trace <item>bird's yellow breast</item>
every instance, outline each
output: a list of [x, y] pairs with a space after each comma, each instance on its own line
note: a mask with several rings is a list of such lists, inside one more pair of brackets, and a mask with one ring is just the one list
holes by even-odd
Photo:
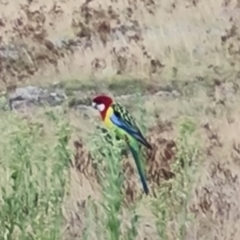
[[104, 120], [104, 124], [105, 124], [107, 128], [114, 128], [115, 126], [112, 122], [110, 118], [113, 114], [113, 109], [110, 107], [109, 107], [106, 112], [106, 114]]
[[119, 137], [123, 137], [125, 135], [129, 135], [122, 129], [121, 129], [113, 123], [112, 122], [110, 118], [114, 113], [113, 114], [113, 110], [110, 106], [107, 111], [104, 119], [104, 123], [106, 127], [114, 131], [115, 131], [115, 132]]

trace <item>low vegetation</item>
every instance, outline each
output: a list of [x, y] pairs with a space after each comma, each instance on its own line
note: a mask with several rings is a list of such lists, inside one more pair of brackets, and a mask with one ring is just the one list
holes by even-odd
[[[1, 130], [2, 134], [1, 147], [1, 211], [0, 218], [2, 222], [0, 234], [2, 239], [60, 239], [65, 234], [63, 230], [65, 223], [62, 208], [69, 193], [69, 182], [70, 170], [73, 166], [72, 159], [72, 153], [68, 146], [71, 138], [71, 130], [66, 115], [61, 111], [55, 111], [45, 108], [41, 115], [45, 122], [41, 120], [20, 117], [12, 113], [2, 113]], [[83, 225], [77, 233], [84, 239], [138, 239], [141, 219], [147, 217], [138, 210], [138, 205], [145, 199], [148, 203], [144, 211], [152, 215], [158, 236], [164, 239], [168, 236], [168, 225], [174, 218], [175, 226], [171, 232], [174, 238], [185, 239], [186, 233], [186, 222], [191, 220], [187, 206], [191, 195], [192, 185], [196, 168], [200, 162], [198, 146], [193, 142], [189, 142], [195, 131], [195, 126], [190, 120], [184, 120], [179, 127], [179, 135], [176, 141], [176, 151], [173, 163], [171, 167], [174, 176], [171, 180], [163, 181], [161, 185], [154, 188], [154, 195], [145, 198], [141, 193], [141, 187], [136, 180], [135, 192], [131, 187], [132, 182], [128, 179], [127, 174], [129, 166], [133, 170], [134, 166], [125, 161], [125, 168], [123, 164], [121, 152], [122, 144], [117, 142], [111, 148], [106, 141], [103, 134], [99, 132], [93, 132], [87, 145], [91, 156], [91, 164], [94, 169], [96, 178], [100, 188], [98, 201], [92, 198], [85, 200], [85, 206], [80, 214], [80, 219], [84, 219]], [[156, 180], [149, 178], [149, 182], [153, 184]], [[125, 195], [129, 195], [131, 199], [127, 200]], [[78, 161], [85, 161], [79, 157]]]

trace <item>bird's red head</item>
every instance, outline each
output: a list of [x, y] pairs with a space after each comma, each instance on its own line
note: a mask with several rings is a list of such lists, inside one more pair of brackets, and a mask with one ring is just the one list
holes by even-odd
[[111, 105], [113, 102], [113, 100], [109, 97], [105, 95], [100, 95], [98, 96], [94, 98], [93, 98], [92, 102], [92, 106], [99, 111], [103, 120], [104, 120], [104, 119], [106, 115], [106, 113], [108, 109]]

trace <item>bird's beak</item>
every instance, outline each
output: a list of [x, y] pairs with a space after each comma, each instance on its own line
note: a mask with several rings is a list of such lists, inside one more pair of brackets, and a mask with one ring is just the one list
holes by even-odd
[[97, 104], [94, 102], [92, 102], [92, 107], [96, 109], [97, 109]]

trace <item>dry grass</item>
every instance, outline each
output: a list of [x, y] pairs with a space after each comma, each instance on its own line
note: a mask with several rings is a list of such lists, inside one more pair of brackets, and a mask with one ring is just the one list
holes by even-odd
[[[121, 100], [145, 126], [149, 141], [154, 145], [154, 151], [146, 153], [147, 158], [146, 169], [151, 192], [150, 196], [144, 196], [130, 157], [122, 156], [122, 161], [113, 163], [120, 156], [116, 149], [105, 160], [99, 155], [102, 139], [95, 131], [97, 116], [88, 109], [77, 112], [66, 108], [64, 113], [55, 109], [45, 114], [46, 108], [24, 113], [20, 118], [13, 113], [1, 113], [2, 140], [0, 145], [1, 161], [0, 219], [5, 223], [0, 225], [0, 236], [4, 239], [136, 239], [180, 239], [189, 240], [198, 239], [237, 240], [239, 236], [240, 213], [239, 204], [239, 171], [240, 152], [239, 123], [239, 55], [239, 1], [150, 1], [146, 0], [112, 1], [58, 1], [19, 1], [0, 2], [0, 33], [1, 37], [0, 62], [1, 90], [8, 90], [27, 83], [46, 85], [62, 81], [67, 91], [82, 90], [89, 97], [87, 90], [102, 91], [118, 95], [134, 92], [137, 88], [144, 92], [154, 93], [159, 87], [168, 85], [182, 93], [180, 97], [164, 97], [149, 95], [140, 99], [135, 96]], [[19, 57], [6, 57], [6, 44], [14, 44], [14, 50], [9, 51]], [[18, 172], [18, 190], [13, 191], [17, 180], [10, 180], [13, 172]], [[68, 146], [73, 151], [71, 167], [65, 165], [70, 153]], [[36, 193], [40, 193], [38, 205], [33, 200]], [[124, 176], [122, 184], [115, 177]], [[65, 44], [60, 44], [60, 39], [67, 39]], [[69, 124], [73, 132], [67, 132]], [[111, 171], [118, 172], [112, 178]], [[14, 208], [10, 208], [11, 198]], [[49, 211], [44, 211], [45, 207], [50, 207]], [[32, 177], [31, 168], [36, 175]]]
[[[174, 80], [181, 82], [203, 79], [208, 81], [214, 78], [223, 78], [234, 79], [237, 73], [238, 65], [238, 45], [237, 40], [239, 31], [233, 28], [239, 23], [238, 1], [187, 1], [183, 2], [171, 1], [119, 1], [93, 1], [87, 2], [70, 0], [57, 3], [50, 1], [34, 1], [29, 4], [22, 0], [17, 2], [9, 2], [2, 7], [2, 25], [0, 29], [3, 43], [13, 44], [18, 49], [11, 51], [20, 56], [14, 60], [4, 57], [2, 62], [1, 79], [5, 83], [2, 87], [27, 82], [45, 84], [68, 79], [77, 79], [81, 81], [94, 80], [96, 85], [100, 83], [96, 80], [104, 81], [116, 79], [116, 75], [120, 75], [117, 79], [129, 78], [140, 79], [147, 81], [155, 81], [162, 84]], [[66, 44], [59, 43], [66, 38]]]

